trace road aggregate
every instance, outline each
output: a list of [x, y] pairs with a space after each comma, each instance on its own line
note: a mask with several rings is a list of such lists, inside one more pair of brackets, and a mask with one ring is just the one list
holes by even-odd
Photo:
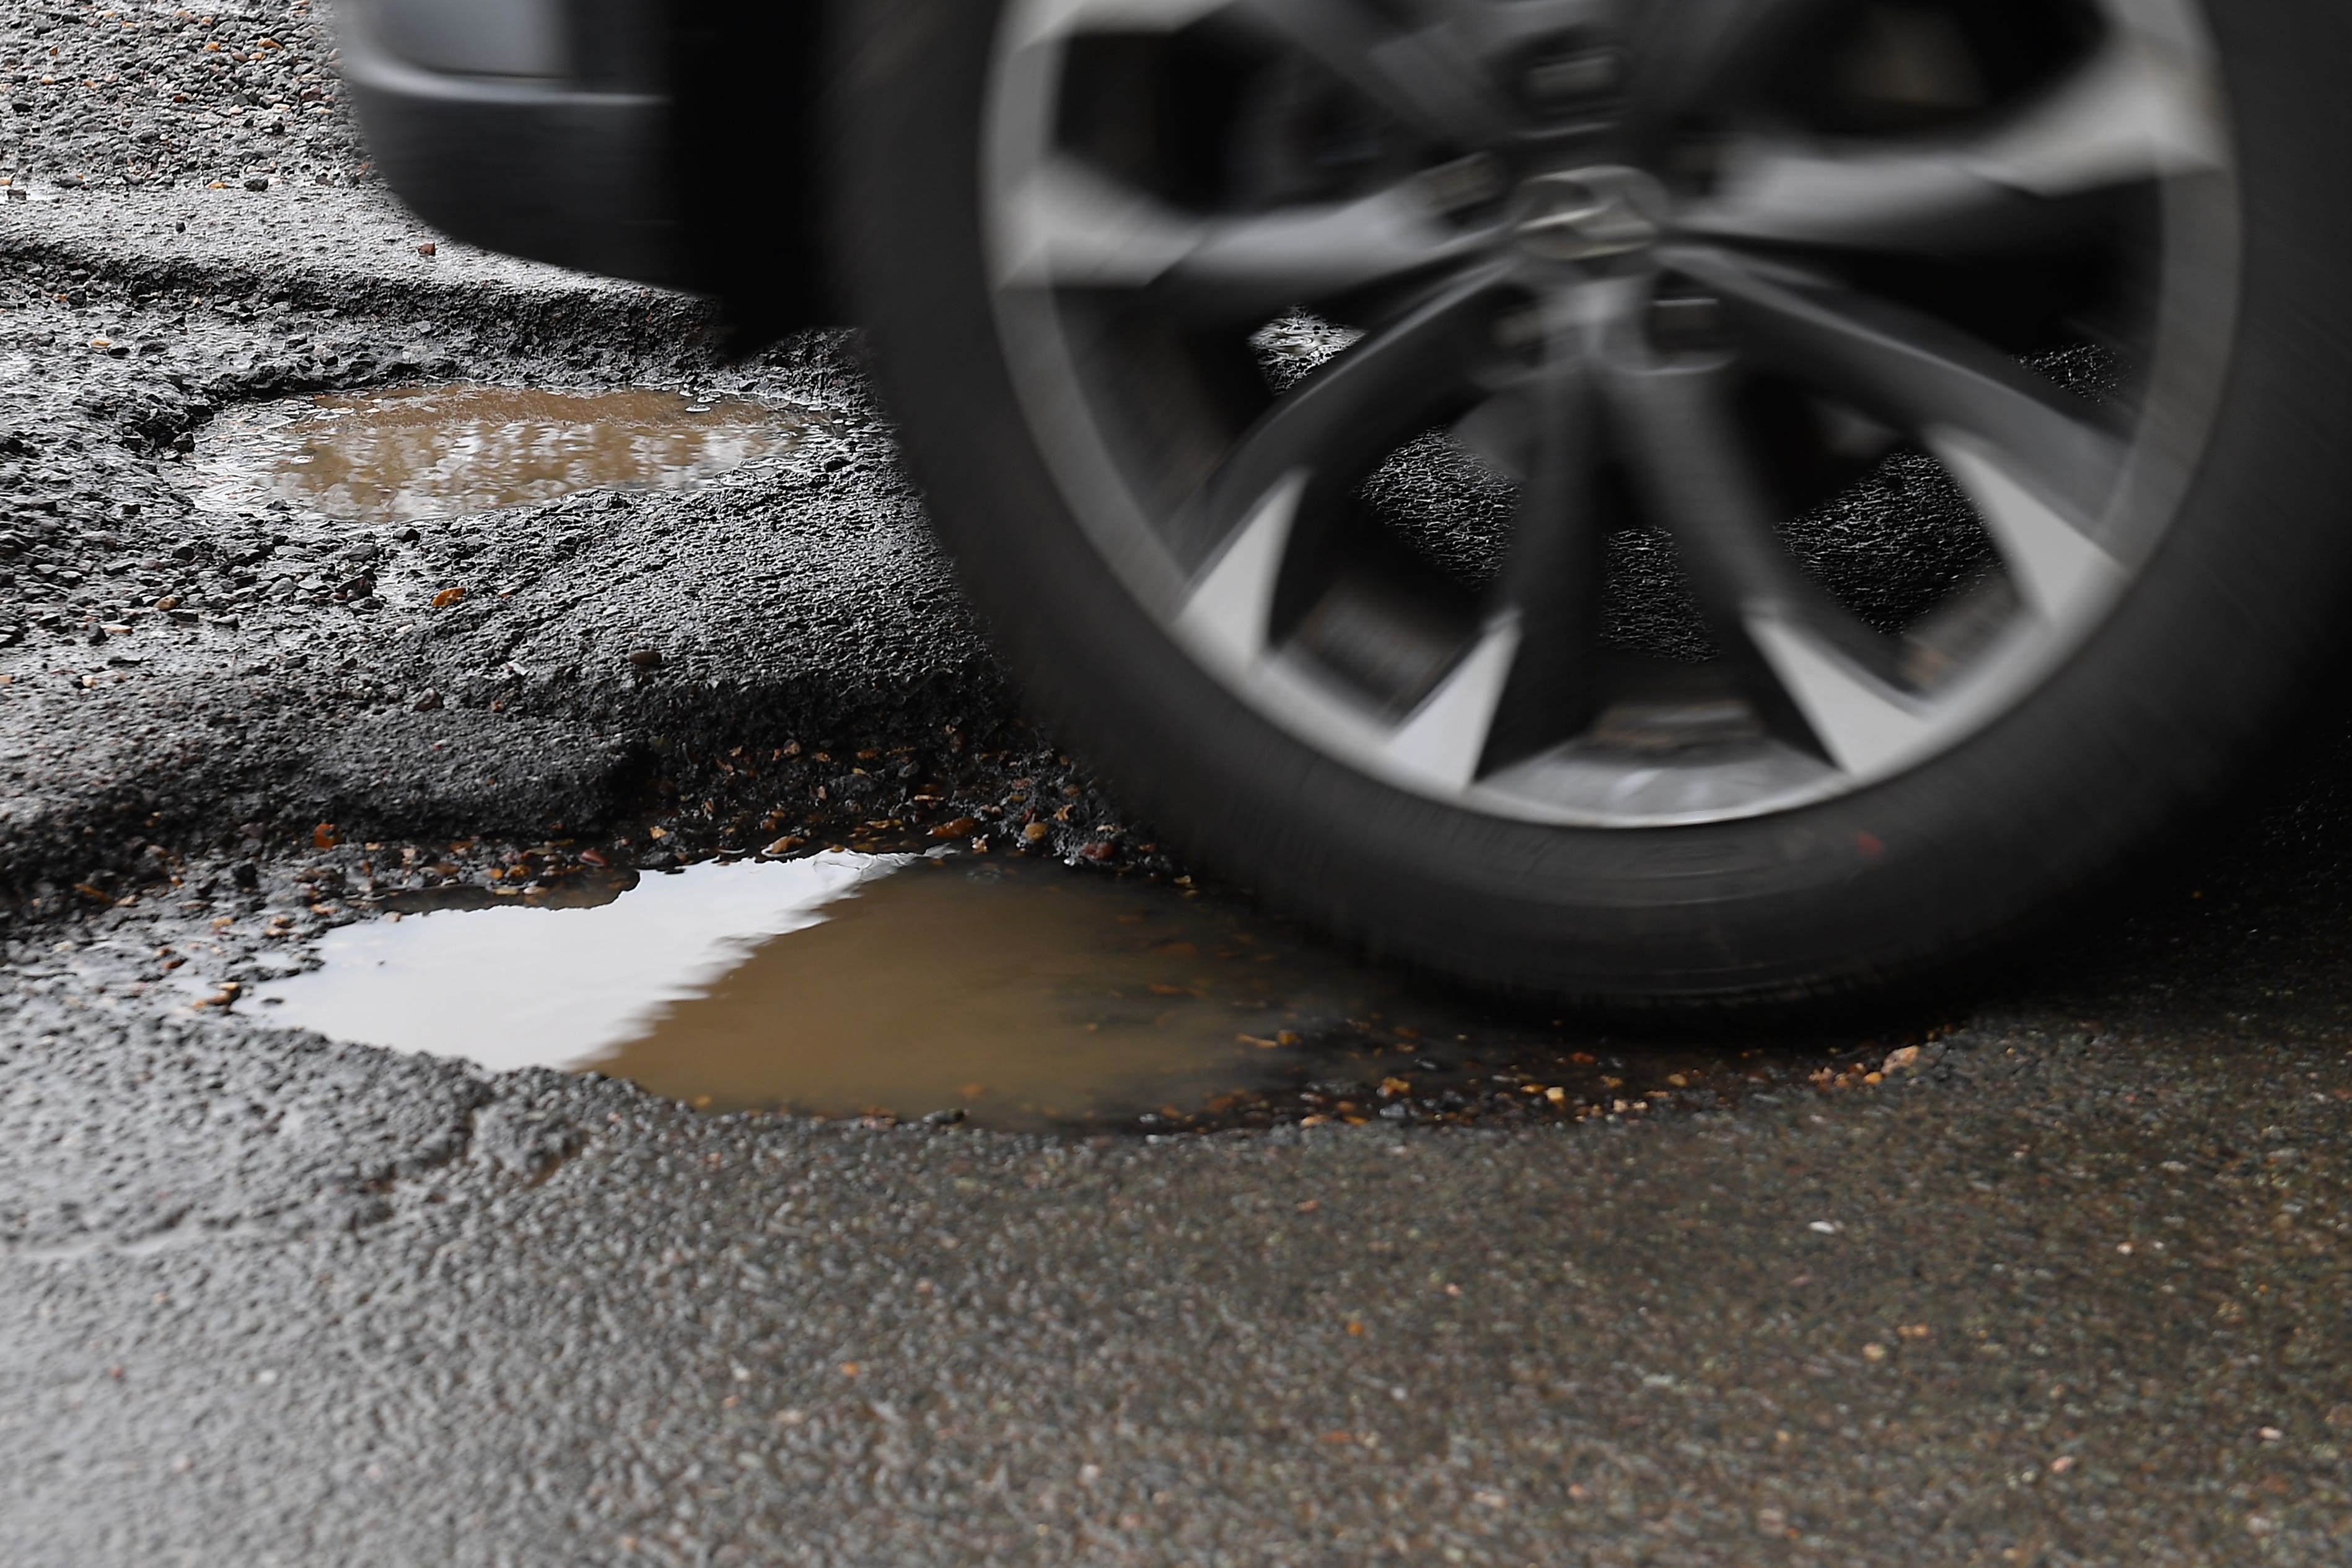
[[[371, 179], [318, 18], [282, 0], [206, 13], [0, 3], [0, 1557], [33, 1568], [123, 1563], [2333, 1564], [2352, 1535], [2352, 748], [2327, 733], [2189, 844], [2084, 904], [2022, 967], [1758, 1045], [1770, 1071], [1749, 1090], [1538, 1124], [1381, 1123], [1056, 1136], [693, 1112], [614, 1079], [478, 1070], [276, 1030], [238, 1008], [242, 988], [305, 966], [318, 933], [403, 899], [476, 897], [725, 852], [917, 845], [1066, 860], [1076, 873], [1187, 874], [1072, 755], [1025, 726], [923, 519], [845, 332], [811, 332], [732, 362], [707, 304], [485, 256], [424, 227]], [[786, 409], [807, 436], [772, 468], [690, 491], [591, 493], [496, 514], [352, 524], [268, 505], [200, 510], [189, 456], [215, 416], [260, 400], [436, 380], [671, 390]]]

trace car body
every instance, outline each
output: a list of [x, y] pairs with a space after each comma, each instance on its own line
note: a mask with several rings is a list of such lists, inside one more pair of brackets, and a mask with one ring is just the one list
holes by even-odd
[[[346, 0], [338, 8], [342, 70], [378, 171], [425, 219], [454, 237], [502, 252], [635, 281], [724, 296], [742, 320], [768, 333], [828, 315], [816, 254], [812, 158], [815, 5], [809, 0], [759, 5], [668, 6], [631, 0]], [[774, 289], [780, 272], [799, 287]]]

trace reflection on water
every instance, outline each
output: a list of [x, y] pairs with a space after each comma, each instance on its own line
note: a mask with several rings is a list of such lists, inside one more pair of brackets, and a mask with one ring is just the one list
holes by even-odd
[[1119, 1124], [1185, 1127], [1301, 1121], [1558, 1119], [1632, 1114], [1665, 1097], [1706, 1103], [1756, 1076], [1738, 1047], [1648, 1047], [1630, 1064], [1601, 1041], [1476, 1012], [1225, 899], [1037, 862], [830, 852], [799, 861], [705, 863], [674, 874], [604, 878], [529, 907], [480, 894], [493, 907], [445, 907], [345, 926], [322, 940], [322, 968], [259, 988], [260, 1016], [348, 1040], [468, 1058], [490, 1068], [595, 1068], [709, 1111], [782, 1109], [824, 1115], [958, 1116], [1005, 1130]]
[[339, 927], [320, 945], [324, 967], [261, 988], [274, 1020], [361, 1042], [464, 1057], [497, 1071], [537, 1065], [581, 1067], [654, 1030], [668, 1006], [703, 991], [763, 940], [814, 924], [823, 906], [899, 863], [896, 858], [829, 852], [798, 862], [702, 866], [693, 874], [646, 877], [626, 894], [585, 905], [448, 909]]
[[198, 468], [214, 481], [204, 504], [226, 510], [260, 490], [311, 512], [341, 517], [441, 517], [539, 503], [589, 488], [685, 488], [711, 480], [758, 458], [786, 450], [797, 440], [801, 423], [793, 414], [739, 402], [695, 402], [677, 393], [635, 390], [593, 392], [454, 384], [316, 395], [236, 411], [215, 422], [198, 454]]

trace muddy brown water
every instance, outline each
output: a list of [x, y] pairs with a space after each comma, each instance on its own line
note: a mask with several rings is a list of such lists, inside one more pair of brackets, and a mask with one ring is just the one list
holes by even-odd
[[222, 415], [205, 434], [195, 464], [208, 484], [202, 500], [216, 510], [274, 497], [309, 513], [336, 517], [445, 517], [539, 503], [592, 488], [689, 488], [788, 450], [805, 428], [795, 413], [744, 402], [692, 400], [679, 393], [639, 389], [587, 392], [462, 383], [328, 393], [258, 404]]
[[1458, 998], [1355, 959], [1237, 899], [1027, 861], [830, 852], [796, 861], [711, 862], [668, 874], [608, 877], [528, 900], [488, 894], [339, 928], [321, 940], [319, 968], [261, 987], [249, 1001], [262, 1017], [342, 1039], [467, 1058], [496, 1070], [539, 1065], [606, 1072], [708, 1111], [957, 1120], [1008, 1130], [1127, 1127], [1149, 1130], [1322, 1120], [1392, 1122], [1633, 1116], [1664, 1100], [1710, 1102], [1790, 1076], [1785, 1054], [1727, 1045], [1622, 1048], [1535, 1020], [1486, 1015]]

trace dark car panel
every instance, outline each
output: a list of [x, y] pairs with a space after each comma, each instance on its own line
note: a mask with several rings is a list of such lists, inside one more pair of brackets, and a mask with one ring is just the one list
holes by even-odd
[[642, 0], [345, 0], [341, 9], [342, 70], [381, 172], [420, 216], [452, 236], [495, 250], [633, 280], [721, 295], [741, 338], [760, 338], [825, 315], [812, 234], [813, 182], [809, 134], [816, 31], [808, 0], [766, 5], [659, 5]]

